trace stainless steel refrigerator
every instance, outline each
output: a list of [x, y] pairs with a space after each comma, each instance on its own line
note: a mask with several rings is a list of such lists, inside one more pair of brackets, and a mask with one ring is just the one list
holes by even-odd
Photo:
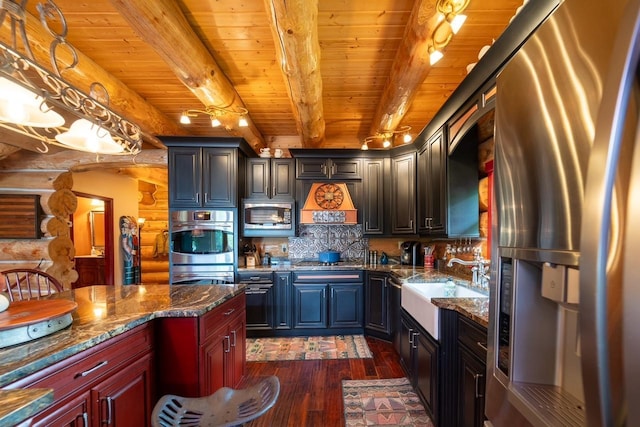
[[555, 425], [560, 426], [640, 426], [640, 154], [638, 108], [639, 103], [640, 1], [564, 0], [501, 71], [497, 79], [495, 173], [489, 340], [485, 415], [493, 426]]

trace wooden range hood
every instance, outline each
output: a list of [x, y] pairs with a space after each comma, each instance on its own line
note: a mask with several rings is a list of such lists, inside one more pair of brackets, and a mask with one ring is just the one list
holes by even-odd
[[354, 206], [347, 187], [346, 183], [313, 183], [301, 212], [300, 224], [357, 224], [357, 211]]

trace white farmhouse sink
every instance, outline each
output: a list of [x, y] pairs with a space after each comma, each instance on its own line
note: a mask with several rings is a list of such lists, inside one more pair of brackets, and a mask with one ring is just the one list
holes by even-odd
[[411, 283], [406, 282], [402, 284], [401, 293], [401, 305], [419, 324], [437, 340], [439, 340], [439, 308], [431, 303], [431, 298], [470, 298], [481, 297], [486, 298], [486, 295], [463, 286], [457, 285], [454, 297], [445, 294], [445, 282], [433, 282]]

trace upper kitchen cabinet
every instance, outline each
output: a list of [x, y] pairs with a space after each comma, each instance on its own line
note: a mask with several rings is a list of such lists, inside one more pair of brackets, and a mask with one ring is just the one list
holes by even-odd
[[244, 169], [239, 173], [245, 154], [251, 150], [242, 138], [192, 138], [166, 137], [160, 139], [169, 147], [168, 158], [169, 192], [169, 208], [233, 208], [238, 206], [238, 194], [237, 189], [244, 180]]
[[362, 178], [361, 167], [361, 159], [355, 158], [316, 158], [312, 157], [308, 158], [296, 158], [296, 179], [317, 179], [321, 180], [325, 179], [348, 180]]
[[279, 158], [252, 158], [247, 160], [245, 197], [250, 198], [262, 199], [269, 198], [285, 198], [290, 199], [295, 196], [295, 182], [294, 163], [293, 159]]
[[363, 164], [363, 195], [362, 210], [363, 233], [370, 235], [381, 235], [385, 233], [385, 197], [385, 177], [389, 175], [389, 159], [378, 158], [376, 159], [364, 159]]
[[391, 234], [416, 234], [416, 195], [415, 187], [416, 177], [416, 152], [410, 152], [408, 153], [396, 155], [391, 158], [391, 190], [389, 195], [391, 210]]
[[440, 235], [445, 235], [447, 222], [447, 159], [446, 138], [443, 128], [429, 139], [423, 149], [417, 155], [417, 204], [418, 230], [419, 234]]

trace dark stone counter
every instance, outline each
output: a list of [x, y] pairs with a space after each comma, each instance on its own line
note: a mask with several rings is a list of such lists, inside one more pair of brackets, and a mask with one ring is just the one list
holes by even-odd
[[341, 270], [355, 270], [374, 271], [391, 273], [402, 282], [418, 283], [423, 282], [436, 282], [445, 281], [450, 278], [458, 284], [487, 294], [487, 298], [432, 298], [432, 303], [438, 307], [455, 311], [486, 327], [488, 326], [488, 308], [489, 302], [488, 291], [472, 287], [468, 280], [439, 272], [435, 270], [396, 264], [386, 264], [369, 265], [354, 263], [343, 263], [333, 266], [311, 265], [307, 263], [299, 264], [294, 263], [287, 265], [262, 266], [247, 268], [240, 268], [238, 272], [260, 272], [283, 271], [312, 270], [326, 271]]
[[[168, 317], [198, 317], [244, 291], [244, 286], [198, 285], [133, 285], [131, 286], [92, 286], [62, 292], [50, 297], [68, 299], [76, 302], [79, 306], [73, 313], [73, 322], [71, 326], [46, 337], [0, 350], [0, 388], [80, 352], [136, 327], [155, 318]], [[25, 419], [36, 413], [52, 401], [52, 396], [47, 397], [47, 390], [0, 390], [0, 425], [13, 425], [19, 422], [16, 412], [25, 415]], [[21, 410], [5, 413], [11, 408], [21, 408]], [[34, 406], [29, 407], [29, 401]]]

